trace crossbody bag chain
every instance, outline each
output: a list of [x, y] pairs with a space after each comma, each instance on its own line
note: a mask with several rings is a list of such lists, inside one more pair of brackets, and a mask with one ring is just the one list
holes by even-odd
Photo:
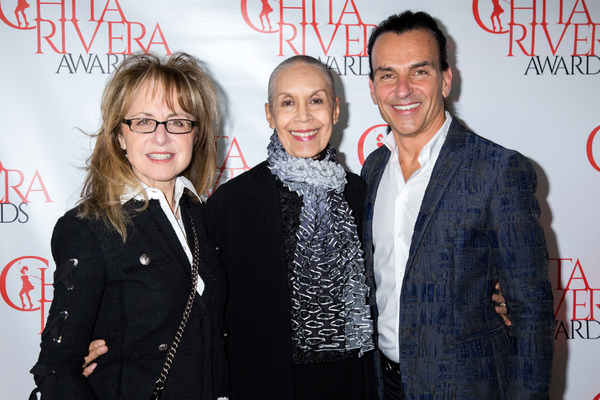
[[198, 281], [198, 267], [200, 251], [200, 247], [195, 226], [193, 219], [190, 214], [191, 227], [193, 232], [194, 242], [194, 248], [193, 261], [191, 270], [192, 276], [192, 288], [180, 323], [171, 346], [167, 355], [163, 368], [154, 388], [151, 398], [151, 400], [159, 400], [162, 391], [165, 387], [167, 378], [169, 372], [187, 322], [193, 305], [196, 294], [196, 289]]

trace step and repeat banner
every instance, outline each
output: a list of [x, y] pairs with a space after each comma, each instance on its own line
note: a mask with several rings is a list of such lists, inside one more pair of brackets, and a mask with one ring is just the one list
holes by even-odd
[[88, 135], [98, 130], [100, 94], [110, 73], [132, 51], [150, 51], [165, 55], [181, 50], [198, 56], [219, 90], [223, 114], [218, 137], [218, 185], [264, 160], [270, 131], [264, 115], [268, 78], [272, 69], [285, 58], [300, 53], [320, 58], [335, 74], [342, 112], [332, 139], [346, 168], [358, 174], [365, 157], [380, 145], [387, 129], [369, 95], [366, 41], [373, 26], [391, 14], [407, 9], [428, 11], [437, 19], [449, 40], [449, 55], [454, 77], [451, 98], [455, 114], [475, 132], [506, 147], [517, 149], [532, 160], [539, 176], [538, 194], [550, 257], [550, 274], [555, 295], [556, 323], [552, 399], [600, 400], [598, 369], [600, 358], [600, 157], [600, 0], [167, 0], [0, 0], [0, 395], [1, 399], [26, 399], [34, 384], [28, 371], [37, 360], [40, 336], [52, 298], [53, 263], [50, 251], [50, 238], [55, 221], [77, 202], [84, 175], [83, 168], [95, 140]]

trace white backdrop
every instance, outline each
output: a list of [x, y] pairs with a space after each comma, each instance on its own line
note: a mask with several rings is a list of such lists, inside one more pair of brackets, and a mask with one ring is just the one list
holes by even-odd
[[[478, 133], [505, 146], [519, 150], [533, 161], [539, 176], [538, 196], [551, 259], [550, 272], [555, 295], [557, 325], [552, 399], [600, 400], [600, 384], [597, 369], [600, 356], [600, 263], [598, 247], [600, 224], [597, 199], [600, 195], [600, 117], [598, 99], [600, 84], [600, 0], [499, 0], [504, 12], [492, 24], [492, 0], [263, 0], [274, 10], [261, 19], [262, 0], [56, 0], [52, 2], [29, 0], [29, 7], [22, 10], [23, 0], [0, 0], [0, 293], [0, 398], [25, 399], [34, 384], [28, 372], [37, 359], [41, 332], [52, 295], [53, 264], [49, 244], [54, 221], [77, 202], [83, 177], [82, 169], [94, 143], [86, 134], [98, 129], [100, 94], [110, 71], [130, 51], [149, 50], [165, 55], [182, 49], [200, 58], [220, 90], [224, 112], [218, 143], [221, 182], [264, 160], [270, 132], [264, 117], [267, 80], [271, 70], [287, 56], [304, 53], [320, 58], [335, 71], [343, 111], [332, 140], [349, 170], [359, 173], [363, 157], [376, 148], [385, 128], [368, 91], [366, 40], [372, 26], [391, 14], [407, 9], [430, 11], [448, 35], [454, 79], [452, 95], [456, 114]], [[27, 279], [35, 289], [29, 291], [33, 308], [21, 294]]]

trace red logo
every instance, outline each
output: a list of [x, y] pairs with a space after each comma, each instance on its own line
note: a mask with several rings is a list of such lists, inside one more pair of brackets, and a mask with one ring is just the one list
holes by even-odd
[[32, 177], [26, 177], [22, 171], [15, 169], [6, 169], [0, 161], [0, 194], [2, 194], [2, 198], [0, 198], [0, 203], [11, 203], [11, 199], [21, 203], [29, 203], [32, 192], [41, 192], [44, 196], [46, 202], [52, 202], [41, 176], [38, 170], [36, 170]]
[[364, 132], [361, 136], [358, 143], [358, 158], [361, 165], [364, 164], [365, 159], [370, 153], [383, 145], [383, 140], [387, 134], [388, 124], [379, 124], [371, 127]]
[[[37, 0], [31, 9], [26, 0], [17, 0], [17, 7], [13, 10], [14, 0], [8, 10], [5, 1], [0, 0], [0, 20], [13, 29], [36, 31], [36, 54], [42, 54], [49, 51], [63, 55], [56, 73], [66, 72], [71, 74], [81, 71], [88, 73], [96, 72], [107, 74], [112, 72], [120, 60], [118, 55], [124, 56], [140, 50], [144, 52], [163, 51], [168, 55], [172, 53], [159, 23], [148, 25], [128, 18], [125, 11], [118, 0], [59, 1], [53, 2]], [[102, 43], [102, 49], [97, 43]]]
[[25, 223], [29, 221], [29, 216], [27, 210], [28, 205], [33, 201], [43, 200], [47, 203], [52, 201], [40, 174], [37, 169], [32, 176], [28, 175], [17, 169], [7, 169], [0, 161], [0, 224], [17, 222], [20, 223]]
[[317, 8], [316, 2], [304, 0], [297, 1], [281, 0], [241, 0], [241, 11], [243, 19], [250, 28], [260, 33], [277, 34], [278, 40], [278, 56], [284, 56], [288, 54], [306, 54], [306, 49], [316, 46], [324, 55], [328, 55], [332, 48], [344, 48], [344, 57], [359, 57], [367, 55], [366, 47], [370, 29], [376, 25], [364, 23], [354, 0], [346, 0], [342, 2], [329, 2], [327, 7]]
[[211, 191], [211, 194], [220, 185], [240, 174], [250, 169], [246, 161], [236, 138], [234, 136], [231, 141], [228, 136], [217, 136], [217, 148], [223, 148], [223, 152], [219, 151], [219, 154], [224, 154], [223, 160], [218, 160], [218, 164], [220, 164], [217, 171], [217, 177], [214, 185]]
[[[565, 258], [551, 258], [550, 263], [556, 263], [557, 279], [556, 291], [561, 292], [555, 310], [555, 317], [557, 322], [555, 338], [576, 339], [600, 339], [600, 287], [589, 281], [586, 275], [583, 264], [579, 259]], [[568, 279], [565, 285], [561, 276], [566, 268]], [[566, 317], [567, 313], [571, 314], [570, 318]]]
[[587, 0], [566, 1], [562, 0], [533, 0], [526, 2], [520, 2], [504, 0], [473, 0], [472, 7], [474, 19], [484, 31], [495, 34], [507, 34], [509, 42], [508, 47], [508, 56], [514, 56], [516, 52], [532, 57], [542, 52], [550, 52], [554, 57], [560, 49], [562, 54], [570, 54], [575, 57], [580, 56], [594, 57], [598, 55], [598, 42], [600, 42], [599, 15], [596, 2], [591, 3]]
[[594, 141], [596, 137], [596, 136], [600, 130], [600, 126], [597, 126], [591, 133], [588, 138], [586, 149], [588, 159], [593, 168], [600, 172], [600, 167], [596, 161], [593, 150], [594, 148]]
[[[557, 262], [557, 286], [556, 290], [560, 290], [563, 292], [555, 311], [555, 317], [561, 309], [567, 296], [571, 299], [572, 309], [572, 316], [571, 320], [591, 320], [600, 319], [600, 287], [593, 287], [594, 285], [589, 283], [580, 260], [574, 260], [571, 258], [551, 258], [550, 262]], [[563, 288], [562, 275], [564, 267], [571, 268], [568, 281]]]
[[49, 261], [41, 257], [33, 256], [24, 256], [13, 260], [4, 267], [0, 275], [0, 293], [5, 303], [12, 308], [21, 312], [39, 312], [40, 316], [40, 334], [43, 330], [45, 321], [46, 304], [52, 301], [46, 299], [46, 287], [53, 285], [50, 283], [46, 283], [46, 271], [49, 267]]
[[[248, 5], [248, 0], [241, 0], [241, 10], [243, 18], [247, 25], [258, 32], [265, 33], [274, 33], [278, 32], [278, 23], [271, 23], [271, 15], [274, 10], [269, 3], [269, 0], [260, 0], [261, 4], [260, 11], [257, 18], [254, 15], [258, 9], [256, 0], [251, 6], [249, 10]], [[254, 24], [253, 19], [258, 19], [260, 22], [260, 28]], [[274, 2], [278, 3], [282, 0], [271, 0]], [[274, 15], [279, 17], [279, 11]], [[253, 14], [252, 18], [249, 14]], [[250, 0], [251, 4], [252, 0]]]
[[502, 21], [507, 19], [504, 8], [510, 8], [511, 6], [510, 2], [506, 0], [473, 0], [472, 8], [474, 17], [479, 26], [486, 31], [492, 33], [508, 33], [509, 25], [505, 22], [503, 27]]
[[16, 25], [6, 17], [2, 9], [2, 5], [0, 2], [0, 20], [10, 27], [17, 29], [35, 29], [35, 18], [29, 17], [29, 20], [26, 15], [31, 12], [27, 10], [30, 6], [26, 0], [17, 0], [17, 4], [13, 12], [10, 12], [10, 15], [14, 15], [16, 20], [17, 25]]

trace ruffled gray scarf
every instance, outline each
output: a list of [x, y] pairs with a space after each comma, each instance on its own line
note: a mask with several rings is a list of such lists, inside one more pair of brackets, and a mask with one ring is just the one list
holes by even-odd
[[364, 257], [351, 209], [342, 194], [346, 183], [346, 172], [337, 160], [335, 149], [328, 144], [325, 156], [318, 160], [293, 157], [287, 153], [274, 131], [268, 149], [268, 165], [273, 174], [290, 190], [304, 197], [297, 234], [298, 240], [295, 251], [290, 284], [292, 335], [293, 345], [305, 351], [348, 351], [360, 348], [359, 355], [374, 348], [372, 337], [373, 323], [366, 302], [368, 291], [365, 275]]

